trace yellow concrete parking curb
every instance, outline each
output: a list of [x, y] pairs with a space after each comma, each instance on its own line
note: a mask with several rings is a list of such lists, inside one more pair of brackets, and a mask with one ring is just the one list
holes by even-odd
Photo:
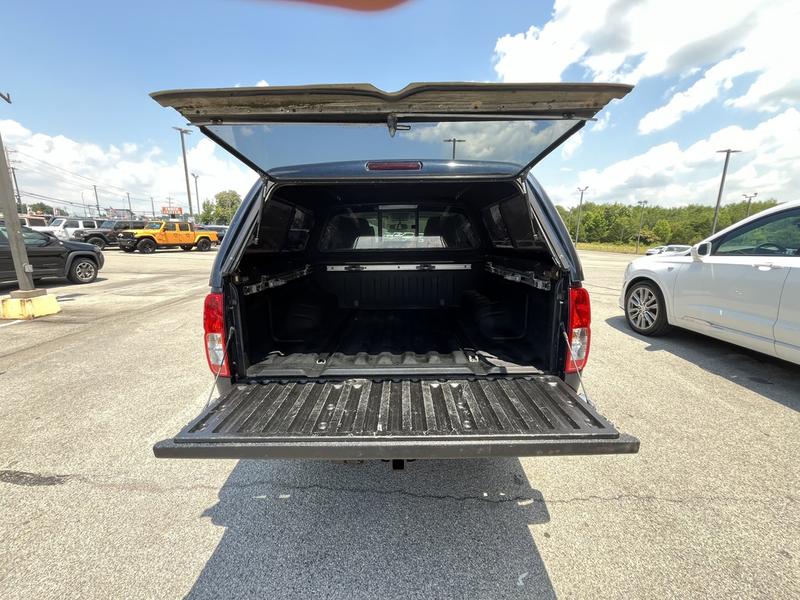
[[23, 298], [5, 297], [0, 300], [0, 319], [7, 320], [28, 320], [40, 317], [59, 313], [61, 309], [55, 295], [45, 294], [30, 298]]

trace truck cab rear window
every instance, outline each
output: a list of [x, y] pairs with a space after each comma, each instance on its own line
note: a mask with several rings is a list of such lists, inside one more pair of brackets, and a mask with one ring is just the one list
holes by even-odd
[[424, 249], [469, 249], [479, 246], [478, 239], [467, 216], [461, 209], [450, 207], [379, 206], [375, 207], [345, 209], [330, 218], [323, 229], [319, 246], [321, 251]]

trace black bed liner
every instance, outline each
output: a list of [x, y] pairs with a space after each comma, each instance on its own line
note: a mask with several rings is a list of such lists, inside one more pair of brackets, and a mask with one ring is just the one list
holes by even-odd
[[627, 453], [638, 452], [639, 440], [618, 432], [601, 414], [579, 397], [558, 378], [546, 375], [533, 376], [434, 380], [390, 380], [348, 379], [337, 381], [276, 382], [239, 385], [182, 430], [175, 438], [157, 443], [154, 449], [155, 456], [177, 458], [266, 458], [381, 459]]

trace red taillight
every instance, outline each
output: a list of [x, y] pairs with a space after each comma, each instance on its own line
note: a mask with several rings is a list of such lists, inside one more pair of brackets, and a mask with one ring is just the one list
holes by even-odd
[[587, 289], [580, 287], [570, 288], [569, 299], [569, 324], [568, 333], [571, 349], [567, 348], [567, 357], [565, 370], [568, 374], [582, 370], [585, 366], [589, 353], [591, 337], [591, 312], [589, 295]]
[[423, 164], [419, 161], [370, 161], [366, 163], [366, 169], [370, 171], [390, 171], [395, 170], [400, 171], [421, 170]]
[[203, 320], [204, 324], [204, 337], [206, 354], [209, 366], [213, 373], [222, 377], [229, 377], [230, 373], [225, 350], [226, 339], [225, 334], [223, 294], [219, 293], [209, 293], [205, 299]]

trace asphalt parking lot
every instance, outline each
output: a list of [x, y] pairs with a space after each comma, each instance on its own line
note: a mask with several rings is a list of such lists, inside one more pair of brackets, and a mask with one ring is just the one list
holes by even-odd
[[0, 322], [0, 555], [0, 598], [491, 598], [800, 597], [800, 376], [800, 368], [683, 331], [656, 340], [637, 337], [626, 328], [616, 301], [627, 256], [584, 252], [584, 266], [593, 302], [593, 345], [585, 382], [594, 403], [622, 430], [641, 438], [640, 454], [622, 456], [416, 462], [395, 473], [385, 464], [331, 464], [322, 462], [172, 461], [154, 459], [151, 444], [174, 433], [204, 406], [211, 382], [201, 346], [201, 310], [213, 253], [165, 251], [147, 257], [110, 250], [99, 281], [90, 285], [47, 284], [60, 297], [63, 313], [31, 322]]

